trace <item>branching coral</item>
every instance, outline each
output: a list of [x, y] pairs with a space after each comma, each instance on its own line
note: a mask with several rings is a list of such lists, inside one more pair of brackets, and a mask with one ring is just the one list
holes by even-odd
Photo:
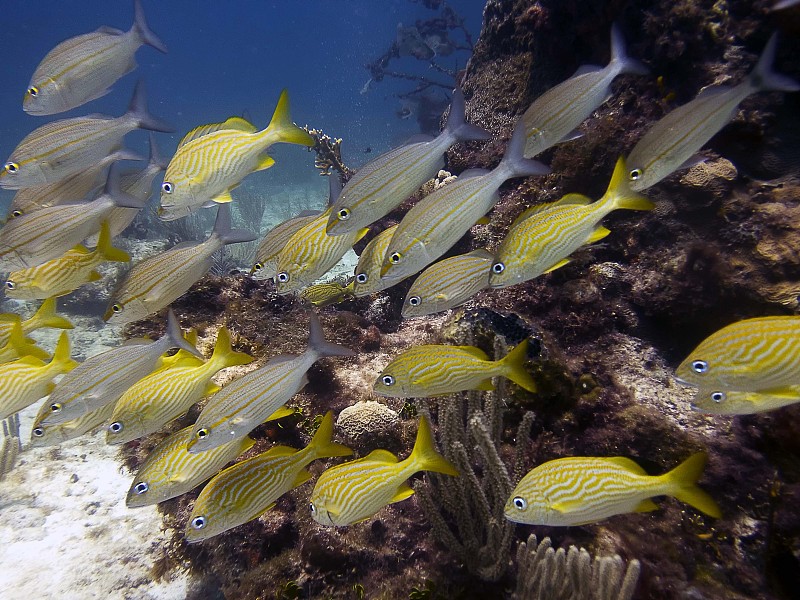
[[332, 138], [320, 130], [311, 128], [304, 126], [303, 128], [314, 140], [314, 144], [310, 149], [316, 152], [315, 167], [321, 170], [320, 175], [325, 176], [330, 176], [332, 170], [338, 171], [346, 179], [352, 175], [353, 171], [343, 163], [341, 155], [342, 138]]

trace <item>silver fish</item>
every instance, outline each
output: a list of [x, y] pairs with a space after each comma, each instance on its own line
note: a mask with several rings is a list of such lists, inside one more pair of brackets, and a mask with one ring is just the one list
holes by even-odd
[[380, 272], [386, 250], [398, 226], [394, 225], [384, 230], [370, 241], [360, 254], [358, 263], [354, 272], [355, 276], [353, 286], [354, 296], [361, 297], [369, 295], [385, 289], [401, 280], [391, 281], [380, 278]]
[[305, 211], [298, 216], [279, 224], [265, 234], [256, 251], [255, 263], [251, 270], [251, 275], [260, 280], [274, 278], [277, 274], [277, 260], [279, 252], [283, 249], [294, 234], [300, 229], [314, 220], [321, 213], [318, 211]]

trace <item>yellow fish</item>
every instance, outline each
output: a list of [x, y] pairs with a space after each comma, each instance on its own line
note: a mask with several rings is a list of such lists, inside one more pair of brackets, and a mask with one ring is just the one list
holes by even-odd
[[356, 297], [363, 297], [383, 290], [403, 280], [401, 279], [390, 280], [381, 278], [381, 269], [386, 251], [399, 225], [395, 225], [386, 229], [370, 240], [359, 256], [359, 260], [354, 272], [355, 276], [354, 292]]
[[315, 219], [321, 212], [315, 211], [310, 214], [304, 214], [305, 212], [298, 216], [279, 224], [267, 232], [257, 248], [255, 262], [250, 273], [257, 279], [273, 279], [277, 273], [277, 256], [294, 234], [301, 228]]
[[330, 526], [345, 526], [368, 519], [388, 504], [402, 501], [413, 495], [414, 491], [405, 481], [419, 471], [431, 471], [454, 476], [460, 475], [455, 467], [436, 451], [430, 426], [425, 417], [421, 417], [414, 447], [408, 458], [400, 462], [393, 453], [381, 449], [375, 450], [364, 458], [332, 467], [323, 472], [315, 486], [311, 496], [310, 506], [312, 517], [320, 524]]
[[70, 344], [65, 330], [59, 338], [52, 360], [48, 364], [33, 356], [25, 356], [12, 362], [0, 364], [0, 419], [4, 419], [20, 411], [50, 393], [54, 386], [53, 379], [59, 375], [68, 372], [79, 364], [70, 358]]
[[10, 334], [9, 332], [6, 343], [0, 349], [0, 363], [5, 363], [24, 356], [29, 356], [44, 360], [49, 359], [49, 354], [27, 339], [23, 334], [21, 325], [19, 321], [16, 321], [11, 324]]
[[252, 520], [274, 507], [276, 500], [284, 494], [308, 481], [313, 476], [305, 469], [308, 464], [320, 458], [347, 456], [353, 453], [351, 449], [338, 443], [332, 443], [333, 425], [333, 414], [329, 411], [323, 419], [311, 442], [302, 451], [286, 446], [274, 446], [269, 450], [228, 467], [210, 480], [195, 501], [184, 535], [188, 543], [195, 543], [220, 534], [232, 528]]
[[90, 251], [81, 244], [70, 250], [63, 256], [34, 267], [11, 272], [5, 283], [7, 297], [19, 299], [41, 299], [65, 295], [90, 282], [98, 281], [103, 277], [94, 269], [100, 264], [106, 261], [128, 262], [130, 258], [127, 252], [112, 246], [108, 221], [103, 221], [96, 250]]
[[649, 476], [636, 462], [624, 457], [599, 458], [589, 457], [574, 457], [551, 460], [537, 467], [525, 475], [513, 491], [504, 508], [505, 517], [511, 521], [526, 524], [556, 526], [569, 526], [590, 524], [618, 514], [652, 511], [659, 507], [649, 498], [666, 494], [689, 504], [713, 518], [721, 518], [720, 509], [711, 497], [696, 485], [707, 460], [705, 453], [697, 453], [668, 473], [658, 476]]
[[313, 285], [301, 291], [299, 295], [300, 300], [316, 307], [323, 307], [342, 302], [354, 296], [354, 280], [351, 280], [347, 285], [343, 285], [338, 281], [331, 281]]
[[189, 141], [179, 148], [167, 167], [162, 185], [159, 215], [162, 220], [172, 220], [188, 215], [199, 208], [233, 201], [230, 193], [249, 173], [271, 167], [275, 161], [265, 153], [274, 144], [280, 142], [311, 146], [315, 143], [310, 135], [292, 123], [289, 113], [288, 93], [285, 89], [281, 94], [271, 121], [268, 127], [260, 131], [242, 119], [249, 127], [241, 125], [231, 129], [216, 129]]
[[773, 389], [756, 392], [714, 390], [716, 391], [699, 390], [692, 402], [692, 408], [700, 412], [709, 414], [736, 415], [752, 414], [769, 411], [800, 402], [800, 384], [781, 388]]
[[22, 336], [26, 336], [31, 332], [40, 328], [49, 328], [72, 329], [73, 325], [69, 320], [56, 314], [56, 298], [48, 298], [41, 305], [34, 315], [29, 319], [22, 321], [19, 315], [11, 313], [0, 314], [0, 346], [8, 343], [13, 323], [20, 323]]
[[45, 425], [41, 423], [34, 424], [31, 434], [30, 447], [41, 447], [55, 445], [77, 438], [93, 430], [109, 420], [115, 404], [111, 403], [72, 420], [54, 425]]
[[373, 392], [383, 396], [410, 398], [438, 396], [473, 389], [492, 390], [491, 378], [500, 375], [507, 377], [530, 392], [536, 392], [536, 384], [524, 368], [528, 344], [527, 338], [516, 346], [502, 359], [493, 362], [481, 349], [471, 346], [427, 345], [415, 346], [395, 357], [383, 370], [373, 385]]

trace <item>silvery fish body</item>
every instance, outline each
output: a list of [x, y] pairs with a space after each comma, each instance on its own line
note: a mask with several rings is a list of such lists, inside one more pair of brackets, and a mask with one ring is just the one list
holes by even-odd
[[770, 39], [752, 73], [741, 83], [734, 87], [721, 85], [706, 88], [693, 100], [673, 110], [652, 126], [632, 150], [627, 160], [632, 190], [641, 191], [657, 183], [686, 164], [690, 164], [695, 153], [733, 118], [740, 103], [746, 98], [756, 92], [767, 90], [800, 91], [800, 84], [789, 78], [773, 72], [771, 68], [778, 39], [774, 34]]
[[275, 277], [277, 273], [277, 256], [296, 232], [319, 216], [319, 211], [312, 214], [307, 214], [298, 216], [281, 223], [270, 230], [260, 242], [256, 251], [255, 263], [250, 273], [257, 279], [270, 279]]
[[434, 263], [422, 272], [413, 283], [406, 296], [402, 310], [402, 317], [407, 318], [423, 316], [457, 307], [482, 290], [488, 287], [489, 277], [495, 257], [484, 248], [469, 253], [456, 256]]
[[732, 415], [739, 415], [754, 414], [769, 411], [800, 402], [800, 385], [795, 385], [756, 392], [750, 391], [744, 391], [698, 390], [692, 402], [692, 409], [707, 414]]
[[0, 188], [16, 189], [53, 183], [78, 172], [90, 169], [122, 145], [122, 138], [128, 133], [138, 128], [167, 132], [171, 131], [171, 127], [150, 115], [147, 111], [144, 87], [139, 81], [127, 113], [117, 118], [100, 115], [63, 119], [43, 125], [24, 138], [13, 151], [0, 172]]
[[380, 278], [380, 273], [386, 250], [399, 225], [395, 225], [386, 229], [372, 239], [361, 252], [354, 274], [354, 296], [361, 297], [369, 295], [385, 289], [398, 282]]
[[553, 145], [576, 136], [575, 129], [611, 96], [611, 82], [622, 73], [647, 74], [647, 69], [637, 61], [625, 56], [624, 40], [616, 25], [611, 30], [611, 60], [606, 67], [584, 66], [571, 78], [555, 86], [537, 98], [526, 111], [522, 118], [526, 130], [525, 157], [534, 157]]
[[326, 229], [330, 235], [342, 235], [365, 227], [389, 213], [434, 176], [444, 167], [444, 155], [450, 147], [458, 141], [488, 139], [488, 132], [466, 123], [464, 113], [465, 105], [462, 93], [457, 88], [454, 92], [446, 128], [439, 136], [431, 140], [412, 142], [392, 150], [372, 160], [356, 172], [347, 183], [332, 208]]
[[135, 51], [144, 44], [152, 46], [162, 52], [166, 52], [166, 47], [149, 29], [145, 21], [140, 1], [135, 0], [135, 21], [128, 33], [105, 26], [94, 32], [74, 37], [59, 44], [48, 53], [35, 70], [23, 99], [23, 109], [31, 115], [50, 115], [66, 111], [107, 94], [118, 79], [136, 68]]
[[800, 384], [800, 316], [774, 316], [748, 319], [731, 324], [714, 333], [700, 343], [676, 369], [676, 377], [682, 382], [704, 390], [717, 391], [761, 392]]
[[41, 423], [35, 423], [31, 434], [30, 447], [41, 447], [55, 445], [77, 438], [93, 430], [109, 420], [114, 408], [113, 402], [75, 419], [54, 425], [45, 425]]

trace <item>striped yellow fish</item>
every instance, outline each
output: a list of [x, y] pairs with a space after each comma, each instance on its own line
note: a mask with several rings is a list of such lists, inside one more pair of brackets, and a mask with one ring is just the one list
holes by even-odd
[[520, 121], [515, 128], [502, 161], [494, 170], [473, 169], [462, 174], [454, 182], [439, 188], [413, 206], [403, 218], [386, 249], [380, 273], [381, 277], [393, 281], [398, 281], [419, 271], [444, 254], [493, 208], [499, 199], [499, 188], [506, 181], [513, 178], [544, 175], [550, 172], [549, 168], [537, 161], [522, 158], [525, 136], [524, 122]]
[[34, 357], [43, 360], [49, 359], [49, 354], [27, 339], [23, 334], [21, 325], [19, 321], [16, 321], [11, 324], [10, 332], [6, 343], [0, 349], [0, 364], [8, 362], [25, 356]]
[[253, 359], [248, 354], [232, 351], [229, 331], [223, 326], [218, 332], [213, 355], [206, 363], [191, 355], [164, 369], [160, 369], [138, 381], [123, 394], [116, 403], [106, 434], [106, 442], [110, 444], [121, 444], [155, 432], [165, 424], [184, 413], [204, 396], [217, 392], [220, 388], [210, 381], [218, 371], [231, 366], [249, 364]]
[[70, 358], [70, 346], [67, 332], [62, 332], [56, 347], [52, 360], [48, 363], [31, 356], [25, 356], [12, 362], [0, 364], [0, 419], [4, 419], [20, 411], [51, 392], [54, 378], [75, 368], [79, 364]]
[[521, 214], [512, 225], [497, 251], [489, 279], [489, 285], [493, 288], [503, 288], [530, 280], [561, 267], [569, 262], [568, 256], [582, 245], [593, 243], [606, 237], [610, 231], [598, 223], [608, 214], [617, 209], [650, 210], [654, 207], [651, 202], [629, 189], [624, 159], [620, 158], [617, 163], [608, 188], [601, 200], [593, 202], [587, 197], [579, 194], [570, 194], [553, 203], [533, 206]]
[[302, 214], [277, 225], [267, 233], [260, 243], [256, 251], [255, 262], [250, 273], [257, 279], [271, 279], [277, 275], [277, 257], [279, 253], [298, 230], [311, 222], [319, 216], [320, 212], [316, 211], [310, 214]]
[[274, 357], [263, 366], [231, 382], [209, 400], [195, 423], [188, 450], [193, 453], [200, 453], [246, 435], [294, 396], [307, 382], [306, 373], [313, 363], [324, 356], [352, 356], [355, 352], [345, 347], [327, 342], [320, 322], [315, 313], [311, 312], [309, 339], [306, 351], [299, 355], [282, 355]]
[[708, 460], [705, 453], [696, 453], [667, 474], [650, 477], [636, 462], [624, 457], [597, 458], [593, 457], [574, 457], [551, 460], [535, 468], [523, 477], [512, 493], [504, 508], [505, 517], [512, 522], [537, 525], [564, 526], [583, 525], [596, 522], [618, 514], [652, 511], [659, 508], [650, 498], [654, 496], [666, 495], [674, 497], [715, 518], [721, 518], [721, 512], [715, 501], [696, 485]]
[[254, 446], [254, 441], [248, 437], [237, 438], [211, 450], [193, 455], [186, 450], [187, 443], [192, 436], [193, 427], [189, 426], [174, 433], [165, 439], [152, 450], [139, 469], [127, 494], [126, 504], [130, 509], [155, 504], [182, 495], [219, 472], [225, 465]]
[[364, 458], [332, 467], [323, 472], [317, 482], [311, 495], [310, 508], [313, 519], [322, 525], [342, 527], [368, 519], [388, 504], [402, 501], [414, 494], [413, 490], [405, 481], [419, 471], [431, 471], [454, 476], [460, 475], [455, 467], [436, 451], [430, 425], [425, 417], [421, 417], [414, 447], [408, 458], [402, 461], [389, 451], [380, 449], [372, 452]]
[[733, 118], [740, 103], [749, 96], [760, 91], [775, 90], [792, 92], [800, 90], [800, 83], [772, 71], [777, 42], [777, 34], [773, 34], [754, 69], [743, 82], [734, 87], [724, 85], [710, 86], [701, 91], [695, 99], [673, 110], [652, 126], [631, 151], [627, 161], [632, 189], [641, 191], [657, 183], [675, 171], [698, 161], [693, 158], [698, 150]]
[[0, 231], [0, 270], [11, 271], [34, 267], [60, 257], [84, 240], [88, 236], [99, 231], [103, 220], [106, 220], [113, 209], [118, 206], [133, 208], [141, 208], [143, 204], [141, 200], [123, 193], [119, 188], [119, 177], [118, 164], [111, 166], [104, 193], [91, 202], [60, 205], [44, 208], [10, 220]]
[[760, 392], [800, 384], [800, 316], [773, 316], [747, 319], [726, 326], [702, 341], [676, 369], [676, 377], [682, 382], [707, 390]]
[[734, 415], [754, 414], [769, 411], [800, 402], [800, 385], [794, 385], [757, 392], [747, 391], [698, 390], [692, 402], [692, 408], [696, 411], [709, 414]]
[[106, 404], [115, 402], [129, 387], [154, 370], [162, 354], [176, 347], [201, 357], [200, 353], [183, 338], [179, 324], [173, 312], [169, 310], [167, 331], [158, 341], [150, 343], [139, 343], [122, 345], [89, 358], [78, 367], [65, 375], [57, 385], [43, 406], [35, 421], [35, 426], [41, 423], [48, 425], [59, 424], [79, 417]]
[[576, 132], [577, 127], [611, 96], [611, 84], [616, 77], [624, 73], [647, 74], [648, 70], [641, 63], [626, 56], [624, 40], [618, 28], [614, 26], [611, 31], [611, 60], [605, 68], [592, 65], [583, 66], [569, 79], [555, 86], [537, 98], [525, 112], [522, 119], [526, 129], [526, 141], [524, 153], [525, 157], [533, 157], [556, 144], [579, 136]]
[[24, 138], [11, 154], [0, 173], [0, 188], [17, 189], [55, 182], [72, 174], [91, 168], [120, 146], [123, 136], [137, 128], [168, 132], [172, 130], [170, 126], [150, 115], [147, 111], [144, 87], [139, 81], [127, 113], [117, 118], [98, 115], [59, 120], [43, 125]]
[[184, 535], [188, 543], [195, 543], [217, 535], [254, 519], [275, 506], [276, 500], [284, 494], [308, 481], [313, 476], [305, 469], [308, 464], [320, 458], [347, 456], [353, 453], [351, 449], [338, 443], [332, 443], [333, 425], [333, 414], [328, 411], [311, 441], [302, 451], [286, 446], [276, 446], [265, 452], [232, 465], [211, 479], [195, 501]]
[[30, 447], [42, 447], [56, 445], [77, 438], [93, 430], [108, 421], [114, 409], [114, 403], [112, 402], [73, 420], [58, 424], [49, 426], [39, 423], [34, 425], [31, 434]]
[[87, 283], [99, 280], [103, 277], [94, 268], [106, 261], [128, 262], [130, 258], [127, 252], [112, 246], [108, 221], [103, 221], [97, 247], [94, 251], [90, 251], [80, 244], [62, 256], [35, 267], [20, 270], [10, 273], [5, 283], [6, 295], [11, 298], [28, 300], [49, 298], [68, 294]]
[[149, 29], [139, 0], [134, 0], [134, 25], [127, 33], [108, 27], [102, 27], [94, 32], [74, 37], [59, 44], [49, 52], [37, 67], [31, 79], [23, 99], [23, 108], [27, 113], [38, 116], [55, 114], [75, 108], [110, 92], [110, 86], [123, 76], [136, 68], [135, 53], [145, 43], [166, 54], [166, 48], [159, 38]]
[[415, 346], [395, 357], [383, 370], [374, 383], [373, 391], [382, 396], [409, 398], [439, 396], [467, 390], [492, 390], [491, 377], [505, 376], [530, 392], [536, 392], [536, 384], [524, 367], [528, 345], [527, 338], [514, 348], [502, 359], [493, 362], [481, 349], [471, 346], [427, 345]]
[[56, 298], [48, 298], [41, 305], [31, 318], [22, 321], [19, 315], [12, 313], [8, 313], [0, 314], [0, 345], [4, 345], [8, 343], [14, 323], [19, 323], [21, 327], [21, 333], [23, 337], [36, 330], [42, 328], [46, 328], [73, 329], [73, 324], [66, 318], [56, 314]]
[[452, 257], [435, 263], [423, 271], [414, 282], [409, 290], [403, 303], [402, 316], [408, 318], [427, 315], [457, 307], [488, 286], [489, 276], [494, 259], [493, 255], [483, 248], [472, 252]]
[[423, 141], [414, 140], [376, 158], [357, 171], [347, 183], [332, 208], [326, 228], [328, 234], [337, 236], [355, 232], [385, 216], [444, 168], [444, 155], [451, 146], [459, 141], [488, 139], [489, 135], [485, 130], [467, 123], [465, 119], [465, 104], [463, 94], [457, 88], [453, 94], [449, 116], [444, 131], [434, 139], [427, 138]]
[[351, 280], [347, 285], [343, 285], [340, 281], [330, 281], [310, 286], [301, 291], [298, 296], [300, 301], [311, 305], [315, 307], [324, 307], [342, 302], [354, 296], [354, 280]]
[[359, 260], [354, 272], [355, 277], [354, 292], [356, 297], [363, 297], [384, 290], [402, 280], [394, 280], [382, 279], [380, 273], [386, 250], [399, 225], [395, 225], [386, 229], [370, 240], [359, 256]]
[[179, 148], [167, 167], [162, 185], [159, 215], [162, 220], [173, 220], [187, 215], [204, 206], [210, 206], [214, 203], [227, 203], [233, 201], [230, 193], [249, 173], [271, 167], [275, 161], [265, 153], [271, 145], [280, 142], [311, 146], [315, 143], [309, 134], [291, 123], [288, 95], [285, 89], [281, 94], [270, 124], [263, 131], [257, 131], [253, 125], [248, 131], [240, 128], [213, 130], [187, 142]]
[[363, 229], [340, 236], [331, 236], [326, 233], [325, 226], [330, 213], [329, 209], [298, 230], [276, 257], [276, 289], [279, 294], [287, 294], [309, 286], [335, 266], [348, 250], [367, 233], [369, 229]]
[[177, 149], [179, 149], [188, 143], [205, 135], [223, 130], [237, 130], [251, 133], [256, 130], [254, 125], [242, 117], [237, 116], [233, 116], [222, 122], [210, 123], [198, 126], [188, 132], [183, 137], [178, 144]]
[[103, 319], [112, 324], [124, 324], [139, 320], [162, 309], [184, 294], [209, 271], [213, 264], [213, 254], [226, 245], [253, 240], [257, 236], [249, 231], [231, 228], [230, 205], [219, 205], [213, 232], [204, 242], [189, 242], [180, 244], [166, 251], [139, 262], [133, 267], [113, 295]]

